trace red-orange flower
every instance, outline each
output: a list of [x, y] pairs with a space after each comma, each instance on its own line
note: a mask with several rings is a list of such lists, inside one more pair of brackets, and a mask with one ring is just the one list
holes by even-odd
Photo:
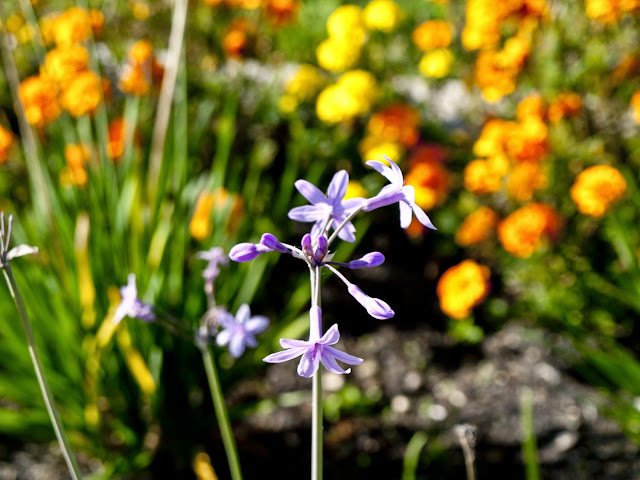
[[542, 246], [545, 238], [553, 240], [560, 230], [561, 226], [561, 219], [559, 215], [551, 206], [540, 203], [530, 203], [513, 212], [498, 225], [498, 237], [503, 247], [510, 253], [522, 258], [526, 258], [530, 256]]

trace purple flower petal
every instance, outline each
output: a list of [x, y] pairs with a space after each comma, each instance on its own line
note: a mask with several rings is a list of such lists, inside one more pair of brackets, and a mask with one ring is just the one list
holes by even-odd
[[321, 357], [321, 361], [325, 368], [330, 371], [334, 373], [341, 374], [346, 374], [350, 373], [351, 369], [344, 369], [338, 365], [333, 355], [329, 351], [323, 350]]
[[348, 289], [349, 293], [363, 306], [372, 317], [379, 319], [387, 319], [393, 317], [395, 313], [394, 312], [387, 303], [379, 299], [367, 296], [360, 288], [353, 284], [349, 284]]
[[337, 206], [341, 204], [342, 200], [345, 196], [348, 185], [349, 180], [349, 176], [346, 170], [340, 170], [339, 172], [335, 173], [329, 185], [327, 192], [327, 199], [332, 205]]
[[245, 323], [245, 329], [248, 333], [253, 335], [258, 334], [264, 331], [267, 327], [269, 323], [268, 317], [260, 316], [254, 316]]
[[300, 222], [315, 222], [324, 220], [331, 212], [330, 206], [325, 203], [321, 203], [316, 205], [306, 205], [293, 208], [288, 213], [288, 217], [293, 220]]
[[320, 355], [316, 354], [315, 348], [313, 349], [309, 349], [303, 354], [298, 366], [297, 371], [299, 375], [306, 378], [311, 378], [318, 369], [320, 361]]
[[344, 363], [351, 365], [358, 365], [362, 363], [363, 359], [346, 353], [339, 350], [333, 347], [329, 346], [325, 346], [325, 350], [333, 356], [338, 360]]
[[337, 324], [332, 325], [325, 333], [316, 343], [320, 345], [330, 345], [334, 344], [338, 342], [340, 337], [339, 329]]
[[323, 192], [316, 187], [316, 186], [305, 180], [297, 180], [294, 185], [298, 192], [304, 196], [309, 202], [313, 204], [326, 202], [326, 197]]
[[309, 347], [312, 343], [307, 341], [302, 340], [288, 339], [280, 339], [280, 345], [284, 348], [297, 348], [301, 347], [305, 348]]
[[385, 259], [384, 255], [379, 252], [372, 252], [363, 256], [362, 258], [348, 262], [347, 267], [353, 269], [366, 268], [370, 268], [378, 266], [384, 263]]
[[271, 354], [264, 358], [263, 361], [269, 363], [281, 363], [295, 358], [301, 355], [306, 351], [306, 347], [299, 347], [297, 348], [292, 348]]
[[229, 344], [229, 352], [233, 358], [239, 358], [243, 354], [245, 350], [245, 337], [243, 333], [238, 333], [231, 336]]
[[250, 261], [258, 257], [260, 254], [272, 251], [272, 249], [261, 244], [241, 243], [234, 246], [230, 251], [229, 256], [233, 261], [240, 262], [245, 262]]
[[228, 344], [231, 338], [231, 331], [232, 330], [228, 329], [227, 330], [223, 330], [219, 332], [216, 336], [216, 342], [218, 346], [224, 346]]
[[276, 250], [282, 253], [290, 253], [289, 249], [284, 245], [280, 242], [278, 240], [275, 236], [269, 233], [266, 233], [262, 235], [260, 243], [265, 246], [272, 249], [272, 250]]

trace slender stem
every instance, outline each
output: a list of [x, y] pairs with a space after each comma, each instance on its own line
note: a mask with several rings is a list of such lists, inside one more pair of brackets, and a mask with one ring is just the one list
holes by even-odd
[[475, 427], [468, 424], [464, 424], [460, 425], [456, 425], [454, 431], [462, 448], [466, 468], [467, 480], [476, 480], [475, 463], [475, 455], [474, 451], [475, 443]]
[[186, 20], [188, 0], [175, 0], [174, 5], [173, 16], [163, 79], [159, 96], [157, 111], [153, 131], [151, 150], [149, 157], [149, 171], [147, 179], [147, 190], [150, 207], [155, 210], [156, 196], [162, 161], [165, 140], [177, 76]]
[[[322, 380], [322, 371], [319, 367], [312, 379], [312, 467], [311, 476], [312, 480], [322, 480], [323, 476], [323, 407]], [[320, 307], [320, 266], [316, 266], [311, 276], [313, 289], [312, 294], [312, 306]], [[320, 326], [319, 336], [322, 336], [322, 327]]]
[[357, 208], [346, 217], [341, 223], [334, 231], [328, 240], [328, 245], [332, 245], [331, 244], [335, 239], [338, 235], [341, 230], [361, 211], [361, 208]]
[[27, 338], [28, 346], [33, 365], [48, 413], [64, 458], [73, 480], [83, 479], [81, 473], [65, 432], [59, 413], [55, 405], [52, 393], [46, 379], [44, 371], [23, 301], [19, 291], [12, 271], [8, 261], [3, 266], [3, 272], [9, 288], [12, 297], [15, 303]]
[[227, 458], [232, 480], [241, 480], [242, 476], [235, 441], [231, 429], [227, 411], [221, 389], [216, 367], [211, 354], [209, 347], [205, 345], [201, 349], [204, 365], [206, 372], [212, 398]]

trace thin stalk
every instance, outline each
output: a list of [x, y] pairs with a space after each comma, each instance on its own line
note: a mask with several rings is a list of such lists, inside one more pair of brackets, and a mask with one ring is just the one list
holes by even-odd
[[[322, 369], [318, 368], [312, 379], [312, 450], [311, 454], [312, 458], [312, 467], [311, 476], [312, 480], [322, 480], [323, 476], [323, 405], [322, 382]], [[320, 307], [320, 273], [321, 267], [316, 266], [311, 276], [313, 289], [312, 294], [312, 306]], [[322, 326], [320, 325], [318, 334], [322, 337]]]
[[341, 230], [361, 211], [361, 208], [357, 208], [347, 216], [335, 230], [328, 240], [328, 245], [332, 245], [331, 244], [335, 239], [338, 235]]
[[8, 260], [3, 267], [3, 272], [20, 317], [27, 338], [28, 346], [33, 365], [48, 413], [64, 458], [73, 480], [83, 479], [81, 473], [65, 432], [59, 413], [55, 405], [52, 393], [45, 376], [44, 369], [38, 351], [24, 304], [16, 283], [13, 273]]
[[235, 441], [231, 429], [228, 414], [222, 393], [216, 367], [211, 354], [209, 347], [205, 345], [201, 347], [204, 365], [206, 372], [212, 398], [227, 458], [232, 480], [242, 480], [242, 476]]
[[454, 426], [454, 431], [462, 448], [464, 458], [467, 477], [467, 480], [476, 480], [475, 463], [475, 454], [474, 450], [475, 444], [475, 427], [468, 424], [462, 424]]
[[526, 480], [539, 480], [540, 476], [537, 451], [537, 444], [533, 424], [533, 392], [528, 388], [524, 388], [520, 395], [521, 417], [522, 439], [522, 452], [525, 464], [526, 476]]

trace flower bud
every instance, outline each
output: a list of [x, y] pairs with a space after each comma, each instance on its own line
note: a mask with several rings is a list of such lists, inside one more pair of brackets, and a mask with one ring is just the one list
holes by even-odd
[[273, 250], [276, 250], [282, 253], [290, 253], [286, 246], [281, 243], [274, 235], [269, 233], [262, 234], [262, 237], [260, 243], [265, 246]]
[[360, 288], [353, 284], [349, 284], [348, 289], [349, 293], [363, 306], [372, 317], [383, 320], [393, 317], [395, 313], [386, 302], [382, 301], [382, 300], [367, 296]]
[[273, 250], [268, 247], [261, 244], [241, 243], [234, 246], [230, 251], [229, 256], [233, 261], [240, 262], [245, 262], [250, 261], [256, 258], [261, 254]]
[[378, 266], [382, 264], [386, 260], [383, 254], [379, 252], [372, 252], [363, 256], [362, 258], [348, 262], [347, 267], [352, 269], [365, 268], [370, 268]]

